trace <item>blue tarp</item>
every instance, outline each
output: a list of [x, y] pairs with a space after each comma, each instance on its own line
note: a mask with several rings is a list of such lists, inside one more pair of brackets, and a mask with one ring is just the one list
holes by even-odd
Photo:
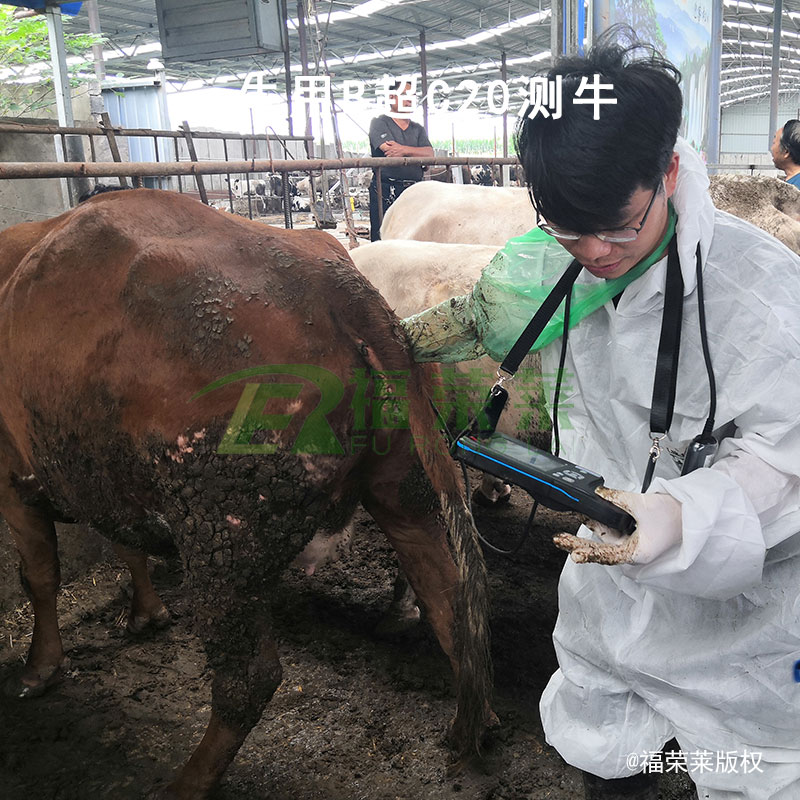
[[[8, 2], [4, 1], [2, 4], [28, 8], [35, 9], [44, 9], [46, 4], [45, 0], [17, 0], [13, 2]], [[61, 8], [62, 12], [73, 16], [78, 14], [82, 5], [82, 2], [61, 3]]]

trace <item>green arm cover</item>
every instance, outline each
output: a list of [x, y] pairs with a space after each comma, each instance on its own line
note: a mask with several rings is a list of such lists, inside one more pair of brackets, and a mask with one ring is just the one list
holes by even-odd
[[[402, 321], [411, 340], [415, 361], [453, 362], [473, 359], [487, 354], [498, 363], [503, 360], [572, 260], [571, 255], [553, 238], [536, 228], [522, 236], [509, 240], [484, 269], [471, 294], [453, 298]], [[667, 229], [658, 247], [642, 261], [620, 277], [608, 280], [599, 279], [585, 272], [580, 275], [573, 288], [569, 327], [573, 327], [615, 296], [664, 256], [668, 244], [674, 233], [677, 218], [670, 203]], [[531, 349], [538, 350], [562, 335], [564, 309], [559, 309], [549, 321]]]

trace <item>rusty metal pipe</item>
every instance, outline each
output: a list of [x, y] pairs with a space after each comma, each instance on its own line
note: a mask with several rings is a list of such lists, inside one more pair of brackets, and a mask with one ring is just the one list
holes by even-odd
[[0, 179], [79, 177], [134, 177], [171, 176], [238, 173], [311, 171], [400, 166], [502, 165], [519, 163], [515, 157], [432, 157], [375, 158], [371, 157], [335, 159], [216, 161], [168, 163], [164, 162], [117, 163], [111, 162], [94, 163], [80, 162], [0, 162]]
[[[86, 135], [105, 135], [106, 128], [84, 127], [65, 127], [54, 125], [43, 125], [4, 123], [0, 125], [0, 133], [21, 133], [57, 135], [61, 134]], [[269, 139], [275, 141], [305, 141], [308, 137], [300, 135], [256, 134], [242, 134], [218, 132], [196, 132], [192, 131], [193, 138], [214, 139], [236, 139], [245, 138]], [[146, 129], [132, 129], [110, 126], [116, 136], [153, 137], [183, 139], [185, 134], [181, 131]]]

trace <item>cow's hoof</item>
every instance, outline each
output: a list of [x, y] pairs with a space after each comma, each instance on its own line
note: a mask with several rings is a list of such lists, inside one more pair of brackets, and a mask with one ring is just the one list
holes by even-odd
[[417, 627], [419, 624], [421, 616], [419, 607], [414, 604], [413, 606], [398, 612], [390, 609], [377, 625], [375, 629], [375, 634], [379, 636], [386, 636], [390, 637], [405, 633]]
[[129, 615], [126, 627], [126, 632], [133, 636], [139, 636], [146, 633], [163, 629], [169, 626], [172, 620], [166, 607], [162, 606], [155, 612], [150, 614], [140, 615]]
[[65, 655], [58, 665], [50, 670], [46, 675], [36, 674], [23, 674], [9, 678], [3, 686], [3, 692], [7, 697], [19, 700], [31, 699], [42, 696], [47, 690], [61, 681], [70, 664], [69, 660]]
[[485, 494], [479, 486], [473, 493], [473, 502], [483, 507], [495, 507], [509, 503], [511, 498], [511, 486], [507, 484], [502, 484], [502, 490], [493, 492], [494, 497], [490, 497]]

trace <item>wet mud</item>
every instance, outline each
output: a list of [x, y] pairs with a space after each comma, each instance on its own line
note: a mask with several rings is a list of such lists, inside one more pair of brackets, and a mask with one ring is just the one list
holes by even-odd
[[[274, 606], [274, 621], [283, 670], [282, 684], [226, 774], [215, 796], [220, 800], [574, 800], [582, 797], [581, 775], [544, 742], [537, 700], [556, 665], [551, 636], [557, 613], [557, 580], [565, 555], [550, 542], [554, 533], [578, 528], [571, 516], [541, 510], [532, 534], [513, 558], [487, 554], [491, 582], [495, 704], [501, 725], [488, 736], [483, 763], [460, 774], [451, 774], [445, 736], [455, 708], [449, 664], [426, 623], [399, 637], [381, 638], [374, 631], [391, 599], [396, 557], [369, 516], [358, 510], [352, 553], [310, 577], [294, 567], [283, 574]], [[62, 634], [72, 664], [65, 680], [43, 697], [23, 702], [0, 698], [0, 796], [5, 800], [131, 800], [145, 796], [153, 785], [169, 779], [199, 741], [210, 714], [211, 675], [200, 643], [188, 629], [189, 612], [178, 563], [163, 559], [153, 561], [153, 580], [175, 621], [168, 629], [138, 640], [124, 632], [129, 580], [123, 566], [110, 561], [64, 587], [59, 598]], [[530, 511], [526, 496], [516, 490], [510, 504], [498, 509], [475, 508], [480, 530], [496, 545], [513, 546]], [[32, 622], [29, 606], [24, 605], [0, 618], [0, 681], [17, 670], [28, 646]], [[661, 800], [690, 800], [696, 796], [685, 775], [666, 775], [662, 781]]]

